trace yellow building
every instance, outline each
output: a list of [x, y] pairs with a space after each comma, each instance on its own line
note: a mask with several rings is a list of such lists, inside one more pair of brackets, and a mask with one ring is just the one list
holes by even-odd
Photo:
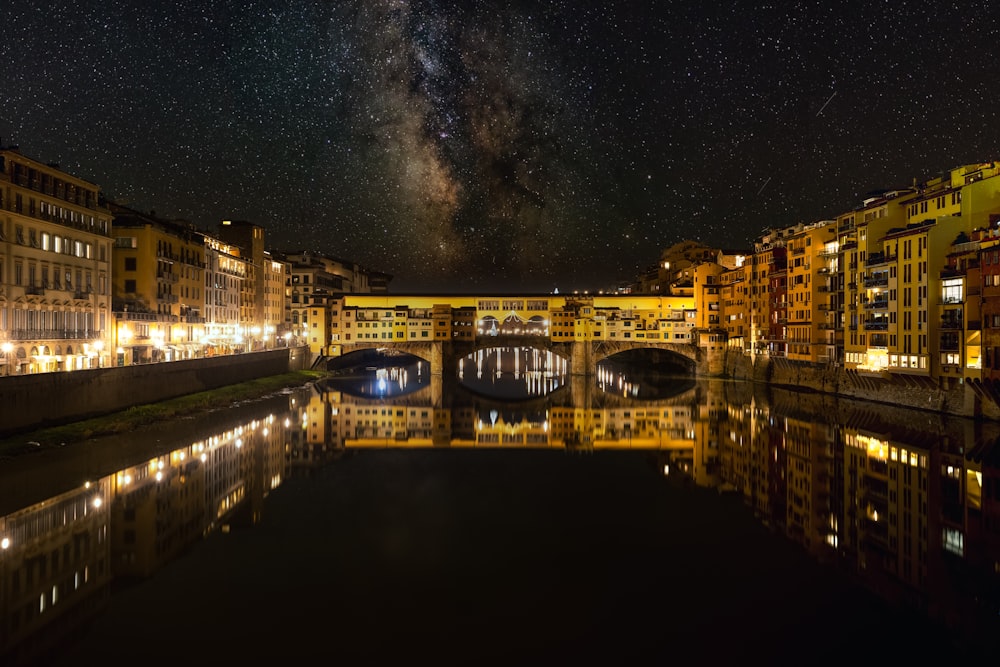
[[721, 276], [727, 268], [715, 262], [704, 262], [693, 267], [691, 271], [692, 275], [694, 304], [697, 318], [696, 325], [697, 329], [706, 330], [723, 331], [721, 304]]
[[116, 324], [113, 343], [118, 365], [124, 364], [174, 360], [199, 356], [202, 351], [201, 339], [204, 335], [205, 279], [206, 252], [204, 235], [186, 223], [166, 221], [112, 202], [110, 206], [114, 216], [113, 287]]
[[846, 309], [844, 345], [845, 368], [870, 373], [878, 373], [887, 369], [889, 342], [896, 340], [896, 322], [889, 315], [891, 303], [896, 294], [895, 255], [891, 248], [883, 247], [883, 239], [888, 230], [905, 226], [905, 203], [914, 195], [910, 189], [889, 191], [865, 200], [860, 208], [837, 217], [841, 227], [854, 228], [854, 234], [847, 236], [841, 260], [846, 265], [844, 302]]
[[264, 329], [267, 273], [269, 268], [265, 263], [265, 232], [262, 226], [247, 221], [237, 220], [225, 220], [218, 226], [217, 235], [220, 240], [235, 247], [233, 254], [243, 258], [245, 262], [245, 278], [241, 283], [239, 322], [242, 336], [246, 339], [247, 349], [258, 349], [264, 346], [264, 334], [274, 334]]
[[813, 224], [796, 226], [787, 239], [787, 355], [789, 359], [808, 362], [827, 363], [837, 360], [830, 358], [832, 338], [827, 337], [831, 332], [830, 326], [837, 314], [835, 302], [831, 301], [828, 279], [831, 259], [836, 259], [837, 225], [835, 221], [822, 221]]
[[720, 276], [720, 282], [721, 320], [727, 336], [730, 347], [749, 352], [752, 348], [751, 325], [751, 309], [750, 288], [748, 276], [751, 272], [752, 263], [725, 271]]
[[16, 148], [0, 148], [0, 346], [0, 375], [81, 369], [106, 365], [111, 345], [111, 213], [100, 201], [98, 186], [64, 172], [55, 165], [47, 165], [22, 155]]
[[290, 333], [285, 318], [285, 284], [290, 275], [290, 265], [286, 262], [273, 257], [270, 252], [265, 252], [263, 262], [263, 318], [259, 325], [262, 329], [262, 336], [265, 347], [270, 347], [280, 340], [287, 340], [284, 334]]
[[247, 261], [239, 255], [239, 248], [208, 235], [204, 236], [206, 264], [205, 275], [206, 296], [205, 303], [205, 326], [203, 342], [208, 354], [227, 353], [245, 349], [242, 327], [241, 308], [244, 291], [243, 284], [247, 275]]

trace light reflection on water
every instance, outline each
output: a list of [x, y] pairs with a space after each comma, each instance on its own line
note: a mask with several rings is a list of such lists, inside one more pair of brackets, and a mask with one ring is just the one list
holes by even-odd
[[469, 389], [479, 394], [500, 399], [516, 400], [547, 395], [564, 386], [568, 375], [568, 360], [550, 351], [529, 347], [498, 347], [479, 350], [459, 361], [457, 375], [460, 382]]
[[[423, 370], [400, 367], [357, 380], [359, 390], [299, 391], [290, 395], [286, 410], [273, 410], [218, 431], [206, 420], [204, 433], [96, 477], [51, 465], [50, 477], [62, 475], [68, 482], [55, 496], [19, 505], [7, 494], [0, 523], [0, 578], [19, 593], [0, 606], [0, 626], [17, 630], [0, 634], [0, 658], [33, 644], [32, 637], [58, 637], [50, 609], [101, 608], [113, 580], [151, 576], [207, 533], [256, 524], [267, 510], [267, 495], [290, 479], [312, 474], [352, 449], [403, 448], [543, 449], [569, 451], [630, 450], [645, 453], [667, 483], [696, 484], [740, 499], [759, 521], [815, 557], [877, 583], [881, 594], [921, 610], [939, 610], [940, 620], [972, 630], [993, 627], [986, 618], [1000, 612], [1000, 542], [991, 528], [1000, 516], [1000, 426], [899, 409], [721, 381], [692, 381], [688, 389], [655, 399], [634, 400], [644, 392], [618, 388], [647, 386], [622, 371], [605, 370], [596, 380], [616, 390], [598, 391], [593, 378], [555, 397], [515, 403], [473, 397], [461, 392], [432, 397]], [[521, 358], [519, 374], [559, 369], [559, 360], [549, 359], [539, 365]], [[30, 582], [26, 571], [58, 552], [60, 566], [34, 570]], [[464, 373], [479, 375], [479, 364], [471, 361]], [[483, 355], [483, 375], [492, 375]], [[0, 468], [0, 488], [8, 482]], [[117, 449], [106, 458], [117, 462]]]

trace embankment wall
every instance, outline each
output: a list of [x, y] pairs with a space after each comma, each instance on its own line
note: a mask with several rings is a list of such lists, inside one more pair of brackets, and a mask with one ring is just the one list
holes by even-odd
[[726, 360], [726, 376], [733, 379], [745, 380], [801, 390], [827, 393], [855, 399], [967, 417], [1000, 420], [1000, 389], [987, 382], [953, 380], [940, 383], [927, 378], [899, 374], [867, 375], [847, 370], [839, 366], [793, 361], [761, 355], [746, 355], [737, 350], [730, 350]]
[[56, 424], [66, 423], [228, 385], [309, 368], [313, 357], [306, 346], [171, 362], [53, 373], [46, 373], [0, 378], [0, 436]]

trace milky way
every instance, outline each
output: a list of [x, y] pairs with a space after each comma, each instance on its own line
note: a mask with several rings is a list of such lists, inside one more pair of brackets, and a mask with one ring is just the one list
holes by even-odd
[[991, 12], [933, 3], [721, 3], [611, 0], [603, 3], [368, 1], [149, 2], [123, 0], [7, 1], [0, 36], [0, 141], [97, 183], [113, 199], [212, 229], [223, 219], [247, 219], [265, 225], [273, 249], [315, 249], [394, 274], [393, 289], [599, 289], [633, 277], [675, 241], [692, 237], [724, 248], [743, 249], [763, 228], [826, 218], [857, 205], [866, 192], [928, 178], [960, 164], [1000, 158], [996, 58], [991, 56], [1000, 35]]

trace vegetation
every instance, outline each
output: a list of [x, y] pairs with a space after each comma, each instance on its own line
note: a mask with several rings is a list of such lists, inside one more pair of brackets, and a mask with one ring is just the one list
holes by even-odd
[[157, 403], [135, 406], [126, 410], [64, 425], [50, 427], [0, 440], [0, 455], [10, 456], [32, 450], [77, 442], [91, 438], [129, 431], [139, 427], [174, 418], [225, 407], [234, 403], [262, 398], [286, 388], [300, 386], [326, 376], [324, 371], [297, 371], [226, 386]]

